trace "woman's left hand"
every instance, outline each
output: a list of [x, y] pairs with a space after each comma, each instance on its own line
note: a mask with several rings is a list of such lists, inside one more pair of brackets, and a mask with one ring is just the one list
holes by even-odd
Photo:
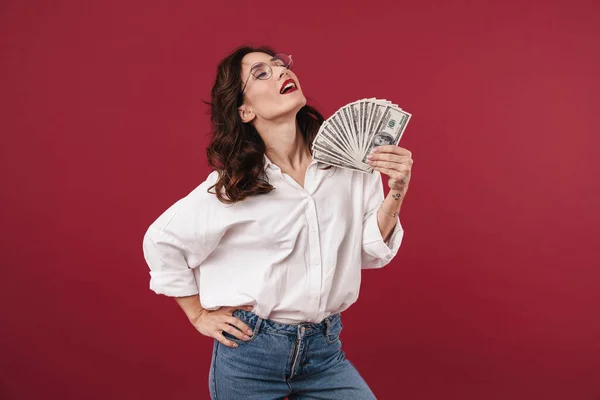
[[412, 154], [409, 150], [393, 145], [381, 145], [373, 148], [372, 152], [368, 157], [368, 163], [376, 170], [390, 177], [388, 184], [391, 190], [400, 191], [403, 197], [408, 189], [411, 176], [411, 169], [413, 163]]

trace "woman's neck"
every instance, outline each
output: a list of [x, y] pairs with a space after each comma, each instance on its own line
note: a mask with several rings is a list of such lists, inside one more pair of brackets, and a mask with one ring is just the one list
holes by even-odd
[[312, 160], [310, 152], [298, 125], [295, 119], [283, 123], [273, 124], [256, 128], [266, 145], [266, 156], [275, 164], [283, 170], [297, 170], [305, 168]]

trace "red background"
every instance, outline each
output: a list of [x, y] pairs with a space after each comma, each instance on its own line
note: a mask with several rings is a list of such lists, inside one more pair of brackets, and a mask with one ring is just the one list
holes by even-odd
[[360, 301], [345, 313], [344, 347], [380, 399], [447, 399], [578, 399], [600, 399], [600, 211], [599, 135], [600, 5], [597, 1], [489, 1], [349, 2], [178, 2], [116, 1], [86, 2], [74, 1], [3, 1], [0, 6], [1, 76], [1, 240], [0, 397], [4, 399], [72, 398], [77, 399], [207, 399], [211, 341], [195, 332], [173, 300], [152, 294], [140, 243], [146, 228], [164, 209], [204, 180], [208, 171], [205, 153], [209, 124], [203, 100], [208, 100], [217, 62], [240, 43], [266, 44], [293, 54], [305, 94], [326, 116], [348, 102], [371, 96], [392, 100], [414, 115], [400, 144], [414, 152], [413, 180], [401, 214], [406, 233], [400, 254], [383, 270], [365, 272]]

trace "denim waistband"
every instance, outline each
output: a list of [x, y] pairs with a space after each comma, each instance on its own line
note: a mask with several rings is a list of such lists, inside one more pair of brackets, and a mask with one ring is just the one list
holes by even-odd
[[305, 322], [297, 324], [285, 324], [262, 318], [252, 312], [243, 310], [237, 310], [233, 312], [233, 316], [241, 320], [248, 325], [253, 330], [255, 334], [260, 330], [274, 333], [296, 335], [300, 333], [304, 336], [325, 332], [326, 335], [329, 335], [329, 328], [342, 319], [339, 313], [333, 314], [318, 323]]

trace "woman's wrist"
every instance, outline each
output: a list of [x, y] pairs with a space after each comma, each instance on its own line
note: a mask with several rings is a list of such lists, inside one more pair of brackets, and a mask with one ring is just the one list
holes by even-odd
[[179, 297], [175, 297], [176, 301], [186, 315], [189, 321], [193, 323], [207, 311], [201, 306], [199, 295], [193, 295], [191, 296]]
[[399, 213], [398, 211], [391, 213], [385, 211], [382, 206], [380, 206], [378, 211], [379, 211], [383, 214], [392, 218], [394, 218], [398, 217]]
[[380, 206], [379, 209], [383, 214], [392, 218], [396, 218], [399, 214], [403, 198], [403, 192], [395, 190], [391, 190]]

